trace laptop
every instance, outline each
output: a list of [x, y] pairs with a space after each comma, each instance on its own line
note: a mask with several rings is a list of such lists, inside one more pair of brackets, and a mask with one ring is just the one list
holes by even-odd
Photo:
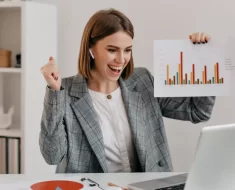
[[235, 189], [235, 123], [233, 124], [220, 125], [214, 126], [204, 127], [201, 131], [197, 146], [196, 151], [192, 165], [188, 173], [184, 173], [162, 178], [145, 181], [129, 184], [128, 187], [129, 190], [195, 190], [230, 190]]

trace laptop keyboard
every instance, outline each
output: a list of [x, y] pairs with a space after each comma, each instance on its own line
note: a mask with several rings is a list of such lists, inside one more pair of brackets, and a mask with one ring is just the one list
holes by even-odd
[[158, 189], [154, 189], [157, 190], [184, 190], [185, 184], [186, 183], [177, 185], [174, 186], [166, 187]]

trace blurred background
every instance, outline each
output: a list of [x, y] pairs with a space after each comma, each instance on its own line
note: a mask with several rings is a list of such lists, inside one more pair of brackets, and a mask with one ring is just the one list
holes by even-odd
[[[153, 71], [153, 40], [166, 39], [185, 39], [193, 32], [206, 32], [212, 37], [218, 37], [235, 36], [235, 28], [233, 24], [235, 20], [235, 14], [234, 10], [235, 2], [231, 0], [222, 1], [218, 0], [211, 0], [205, 1], [201, 0], [195, 1], [182, 0], [174, 1], [150, 0], [146, 1], [126, 0], [112, 1], [104, 0], [96, 1], [88, 0], [84, 1], [78, 0], [39, 0], [25, 1], [14, 0], [5, 2], [0, 1], [0, 138], [0, 173], [24, 173], [29, 174], [34, 173], [55, 172], [55, 166], [50, 166], [46, 164], [40, 152], [38, 143], [40, 127], [40, 122], [43, 105], [43, 101], [45, 90], [45, 82], [40, 72], [40, 67], [47, 63], [49, 56], [54, 56], [63, 78], [76, 74], [79, 48], [84, 26], [92, 14], [99, 9], [114, 8], [121, 10], [130, 18], [135, 28], [135, 35], [133, 51], [135, 67], [141, 66]], [[210, 121], [206, 123], [196, 124], [169, 119], [164, 119], [174, 170], [178, 172], [184, 172], [189, 170], [192, 163], [201, 127], [235, 122], [234, 112], [235, 97], [218, 97]]]

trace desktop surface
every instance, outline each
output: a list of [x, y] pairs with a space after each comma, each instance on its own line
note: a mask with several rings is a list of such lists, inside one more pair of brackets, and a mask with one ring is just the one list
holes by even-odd
[[96, 182], [104, 189], [108, 187], [108, 183], [110, 182], [127, 189], [127, 185], [130, 183], [140, 182], [141, 181], [154, 179], [167, 177], [180, 174], [182, 173], [174, 172], [161, 172], [157, 173], [153, 172], [149, 172], [147, 173], [87, 173], [65, 174], [35, 174], [31, 175], [21, 174], [0, 174], [0, 184], [13, 183], [15, 183], [25, 181], [36, 181], [57, 180], [75, 180], [73, 181], [79, 180], [82, 178], [88, 178], [95, 181]]

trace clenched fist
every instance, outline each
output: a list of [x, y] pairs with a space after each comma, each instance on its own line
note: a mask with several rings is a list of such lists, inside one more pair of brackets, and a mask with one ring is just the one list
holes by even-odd
[[41, 68], [41, 72], [43, 75], [47, 83], [47, 84], [51, 89], [56, 90], [60, 90], [61, 86], [61, 78], [59, 73], [58, 70], [57, 66], [53, 57], [50, 57], [48, 63], [42, 67]]

